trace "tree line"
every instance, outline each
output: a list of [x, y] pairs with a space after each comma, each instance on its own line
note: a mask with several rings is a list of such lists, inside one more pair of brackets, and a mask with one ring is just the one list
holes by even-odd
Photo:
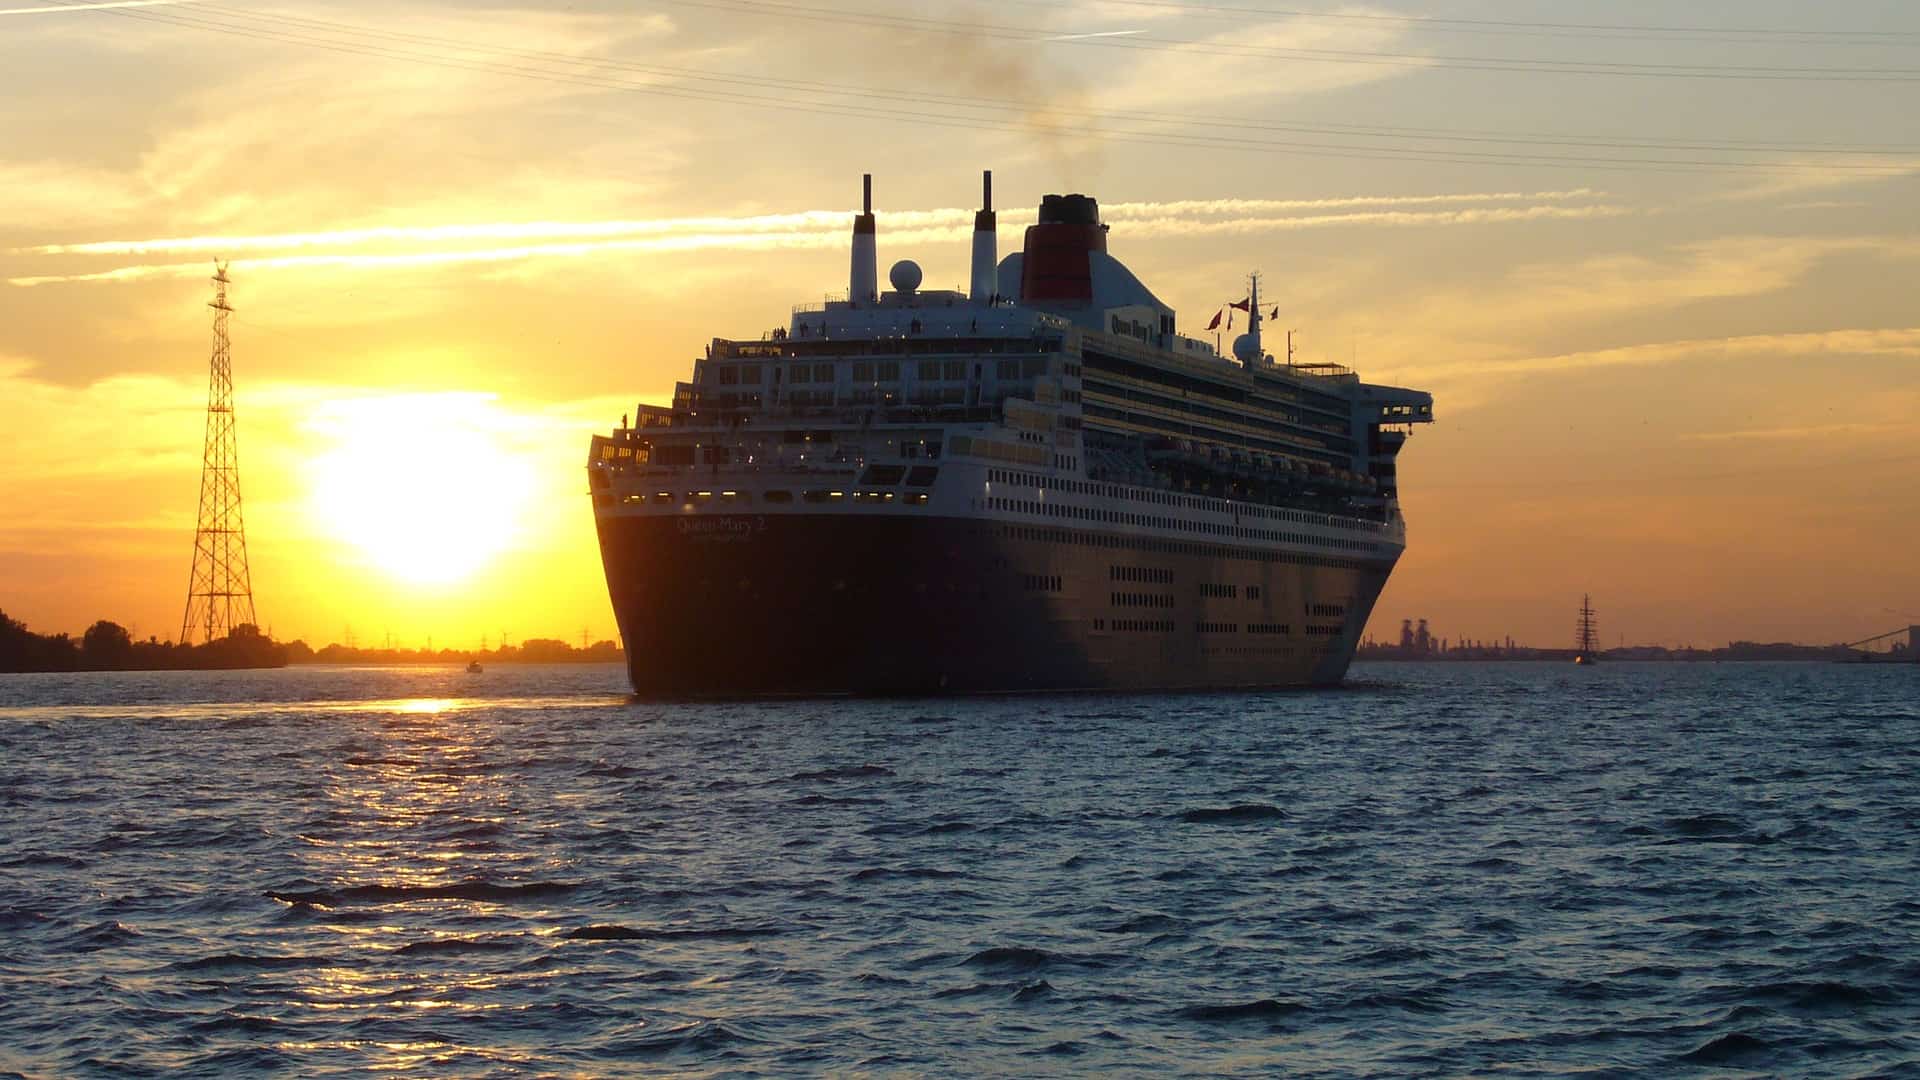
[[77, 639], [66, 633], [42, 635], [0, 612], [0, 673], [141, 670], [215, 670], [283, 667], [292, 664], [390, 664], [543, 663], [618, 662], [624, 653], [613, 640], [601, 640], [586, 648], [577, 648], [557, 639], [535, 638], [489, 650], [366, 648], [330, 644], [316, 650], [302, 640], [279, 643], [249, 623], [238, 626], [225, 638], [198, 645], [166, 643], [153, 637], [137, 642], [127, 629], [109, 620], [98, 620]]
[[77, 639], [65, 633], [42, 635], [0, 612], [0, 673], [136, 670], [216, 670], [281, 667], [289, 663], [289, 646], [274, 641], [250, 623], [238, 626], [225, 638], [198, 645], [167, 643], [153, 637], [137, 642], [126, 628], [109, 620], [97, 620]]

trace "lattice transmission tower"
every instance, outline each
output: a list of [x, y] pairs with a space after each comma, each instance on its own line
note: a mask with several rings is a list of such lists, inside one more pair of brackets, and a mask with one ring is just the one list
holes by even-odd
[[209, 305], [213, 310], [213, 339], [198, 516], [188, 598], [179, 640], [190, 644], [198, 631], [206, 642], [228, 636], [236, 626], [256, 623], [246, 550], [237, 458], [228, 321], [232, 309], [227, 299], [227, 264], [216, 262], [215, 295]]

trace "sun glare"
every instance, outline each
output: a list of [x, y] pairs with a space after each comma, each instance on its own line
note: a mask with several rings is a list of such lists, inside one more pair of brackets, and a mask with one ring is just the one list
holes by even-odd
[[524, 423], [496, 407], [487, 395], [447, 394], [355, 399], [327, 403], [308, 425], [322, 437], [327, 447], [309, 462], [308, 508], [320, 530], [343, 543], [369, 565], [398, 581], [426, 586], [465, 581], [511, 545], [522, 530], [533, 484], [533, 470], [515, 443]]

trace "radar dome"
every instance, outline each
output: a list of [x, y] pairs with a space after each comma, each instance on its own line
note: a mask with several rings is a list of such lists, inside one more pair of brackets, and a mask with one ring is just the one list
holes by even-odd
[[1260, 345], [1250, 333], [1238, 336], [1232, 345], [1233, 356], [1244, 364], [1251, 365], [1260, 358]]
[[922, 269], [912, 260], [900, 260], [890, 268], [889, 279], [895, 290], [903, 294], [910, 294], [919, 288], [923, 279]]

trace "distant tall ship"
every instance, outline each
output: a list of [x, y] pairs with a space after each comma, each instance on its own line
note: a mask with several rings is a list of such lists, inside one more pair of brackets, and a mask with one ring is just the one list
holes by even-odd
[[1576, 647], [1574, 660], [1575, 664], [1592, 664], [1598, 661], [1600, 648], [1597, 630], [1596, 613], [1590, 604], [1590, 595], [1584, 595], [1576, 626]]
[[1394, 463], [1413, 426], [1434, 419], [1429, 393], [1365, 383], [1344, 367], [1277, 360], [1264, 350], [1257, 277], [1242, 302], [1247, 328], [1224, 357], [1211, 342], [1179, 332], [1175, 314], [1112, 254], [1095, 198], [1047, 194], [1020, 250], [999, 260], [989, 173], [973, 236], [970, 291], [923, 290], [921, 268], [903, 259], [879, 291], [870, 177], [853, 229], [848, 298], [794, 308], [788, 323], [751, 340], [713, 339], [668, 408], [640, 406], [635, 423], [593, 438], [588, 472], [604, 569], [636, 692], [667, 695], [880, 694], [1326, 685], [1342, 680], [1376, 599], [1405, 546]]

